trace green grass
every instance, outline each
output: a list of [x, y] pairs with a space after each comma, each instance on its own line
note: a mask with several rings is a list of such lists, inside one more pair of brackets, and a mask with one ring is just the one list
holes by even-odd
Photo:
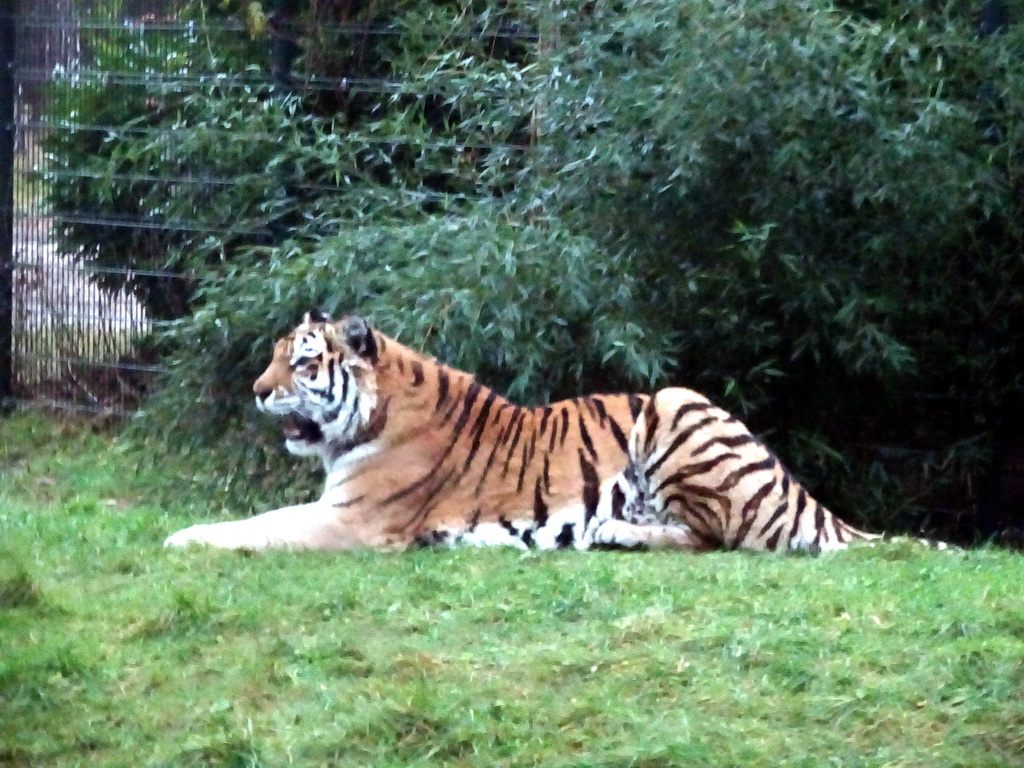
[[[420, 551], [403, 554], [240, 554], [161, 548], [164, 535], [190, 522], [229, 516], [190, 493], [184, 466], [156, 476], [118, 438], [20, 412], [0, 424], [0, 766], [545, 766], [1006, 766], [1024, 763], [1024, 557], [991, 549], [949, 554], [898, 545], [815, 558], [726, 553], [692, 556], [668, 553], [523, 553], [507, 550]], [[173, 504], [152, 503], [170, 487], [180, 489]]]

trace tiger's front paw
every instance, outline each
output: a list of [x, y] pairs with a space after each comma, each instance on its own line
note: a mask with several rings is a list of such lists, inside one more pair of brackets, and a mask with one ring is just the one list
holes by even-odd
[[167, 537], [164, 542], [164, 547], [181, 547], [193, 544], [207, 545], [212, 543], [207, 536], [207, 534], [211, 526], [207, 524], [197, 524], [181, 530]]

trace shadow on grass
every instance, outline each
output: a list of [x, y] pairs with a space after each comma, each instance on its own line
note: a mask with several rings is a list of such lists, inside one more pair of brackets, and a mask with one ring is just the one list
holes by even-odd
[[205, 745], [185, 750], [166, 762], [158, 763], [158, 768], [263, 768], [268, 765], [258, 753], [258, 751], [248, 739], [238, 739]]
[[42, 593], [40, 587], [23, 567], [11, 558], [0, 553], [0, 599], [0, 610], [33, 607], [38, 606], [42, 600]]

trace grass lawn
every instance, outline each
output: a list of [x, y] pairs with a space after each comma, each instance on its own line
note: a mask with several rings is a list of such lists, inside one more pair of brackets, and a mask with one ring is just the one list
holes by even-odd
[[[0, 420], [0, 766], [545, 766], [1007, 766], [1024, 764], [1024, 557], [995, 549], [946, 554], [897, 544], [815, 558], [723, 553], [695, 556], [667, 553], [525, 553], [509, 550], [418, 551], [404, 554], [242, 554], [162, 549], [164, 535], [192, 522], [229, 517], [230, 511], [206, 508], [180, 467], [158, 477], [119, 438], [26, 412]], [[152, 502], [169, 481], [181, 487], [173, 504]]]

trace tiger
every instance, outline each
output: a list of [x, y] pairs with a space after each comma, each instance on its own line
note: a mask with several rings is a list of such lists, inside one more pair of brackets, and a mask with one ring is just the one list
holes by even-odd
[[258, 411], [280, 419], [288, 453], [319, 458], [326, 476], [323, 493], [316, 502], [284, 507], [244, 519], [194, 525], [168, 536], [165, 546], [200, 544], [229, 549], [402, 550], [420, 546], [503, 545], [526, 549], [669, 549], [699, 552], [714, 548], [827, 551], [845, 548], [850, 542], [877, 538], [840, 520], [812, 497], [743, 423], [692, 390], [671, 388], [648, 394], [591, 394], [536, 407], [517, 406], [472, 376], [405, 346], [354, 315], [338, 320], [310, 311], [290, 333], [276, 342], [268, 368], [252, 384]]

